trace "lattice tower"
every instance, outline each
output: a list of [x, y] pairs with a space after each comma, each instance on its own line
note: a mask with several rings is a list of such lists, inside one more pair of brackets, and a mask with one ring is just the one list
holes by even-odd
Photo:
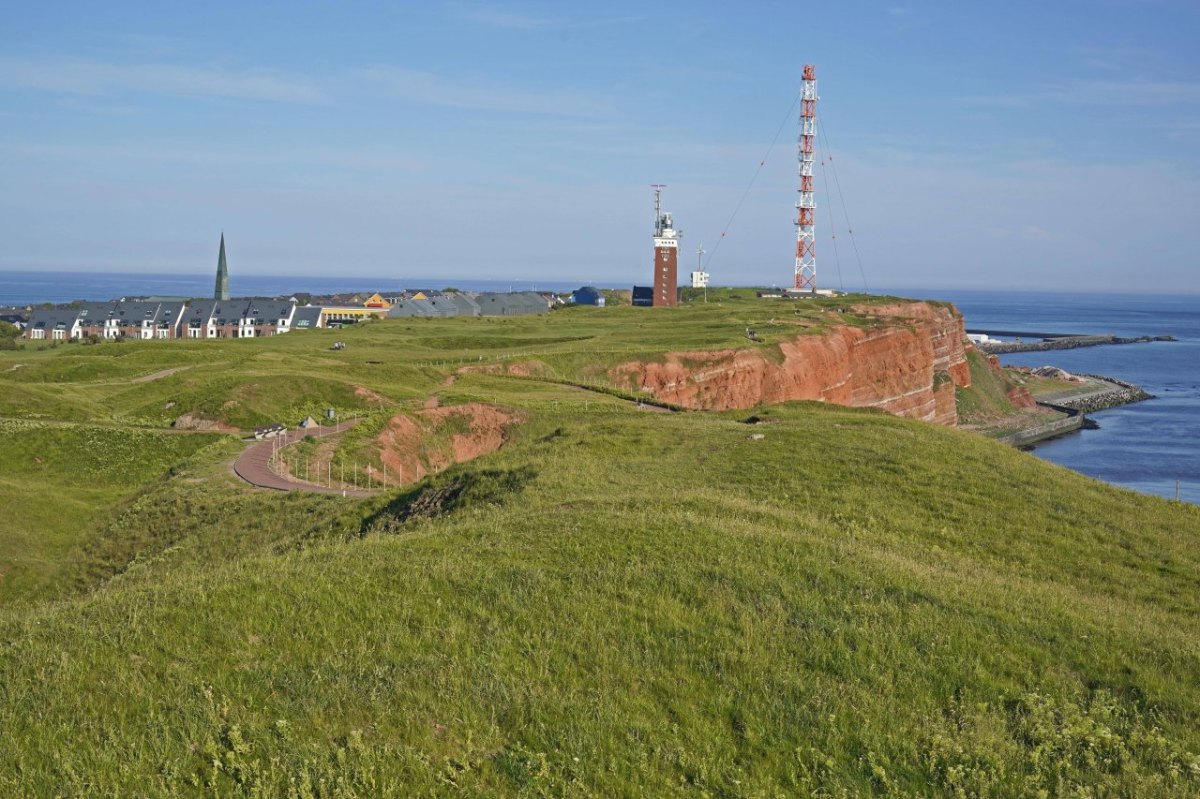
[[800, 180], [796, 227], [797, 231], [793, 289], [797, 291], [816, 292], [815, 219], [814, 168], [815, 154], [817, 88], [814, 65], [804, 65], [803, 70], [803, 80], [801, 100], [799, 143], [798, 147]]

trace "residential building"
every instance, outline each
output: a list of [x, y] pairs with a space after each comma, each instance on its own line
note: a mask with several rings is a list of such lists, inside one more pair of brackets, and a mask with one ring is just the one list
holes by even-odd
[[29, 324], [25, 332], [26, 337], [32, 340], [67, 340], [80, 337], [80, 327], [78, 311], [71, 309], [37, 309], [32, 312]]
[[584, 286], [572, 293], [571, 298], [572, 302], [578, 305], [588, 305], [600, 307], [604, 307], [606, 303], [605, 296], [599, 289], [591, 286]]
[[239, 337], [243, 338], [264, 337], [289, 332], [296, 307], [294, 301], [253, 298], [248, 301], [240, 322]]

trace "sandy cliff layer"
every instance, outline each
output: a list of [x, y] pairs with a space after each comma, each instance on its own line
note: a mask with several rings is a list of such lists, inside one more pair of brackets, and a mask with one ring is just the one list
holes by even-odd
[[875, 407], [902, 416], [955, 427], [957, 420], [954, 386], [970, 386], [970, 374], [965, 352], [966, 338], [960, 315], [952, 309], [920, 302], [898, 302], [890, 305], [854, 307], [853, 312], [873, 316], [877, 323], [865, 327], [839, 324], [834, 319], [828, 332], [797, 336], [778, 345], [778, 352], [764, 352], [764, 346], [709, 352], [670, 353], [660, 362], [633, 361], [619, 365], [610, 372], [610, 378], [622, 386], [631, 384], [655, 397], [690, 408], [714, 410], [734, 409], [793, 400], [816, 400], [856, 407]]

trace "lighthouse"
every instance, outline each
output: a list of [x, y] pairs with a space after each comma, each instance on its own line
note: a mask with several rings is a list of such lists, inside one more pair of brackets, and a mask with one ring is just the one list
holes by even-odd
[[674, 228], [671, 213], [661, 211], [661, 190], [666, 187], [660, 184], [655, 184], [655, 208], [653, 306], [676, 306], [678, 302], [678, 240], [681, 233]]

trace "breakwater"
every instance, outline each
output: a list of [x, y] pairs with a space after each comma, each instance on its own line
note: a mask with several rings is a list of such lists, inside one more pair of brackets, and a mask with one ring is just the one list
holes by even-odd
[[1075, 409], [1085, 413], [1094, 412], [1123, 405], [1156, 398], [1137, 385], [1113, 378], [1099, 375], [1085, 374], [1080, 376], [1103, 382], [1110, 387], [1074, 397], [1066, 397], [1055, 400], [1055, 405]]
[[1176, 341], [1171, 335], [1155, 336], [1120, 337], [1113, 335], [1082, 335], [1050, 338], [1034, 342], [1011, 341], [990, 341], [980, 342], [975, 345], [980, 351], [989, 354], [995, 354], [1072, 349], [1091, 346], [1142, 343], [1161, 341]]

